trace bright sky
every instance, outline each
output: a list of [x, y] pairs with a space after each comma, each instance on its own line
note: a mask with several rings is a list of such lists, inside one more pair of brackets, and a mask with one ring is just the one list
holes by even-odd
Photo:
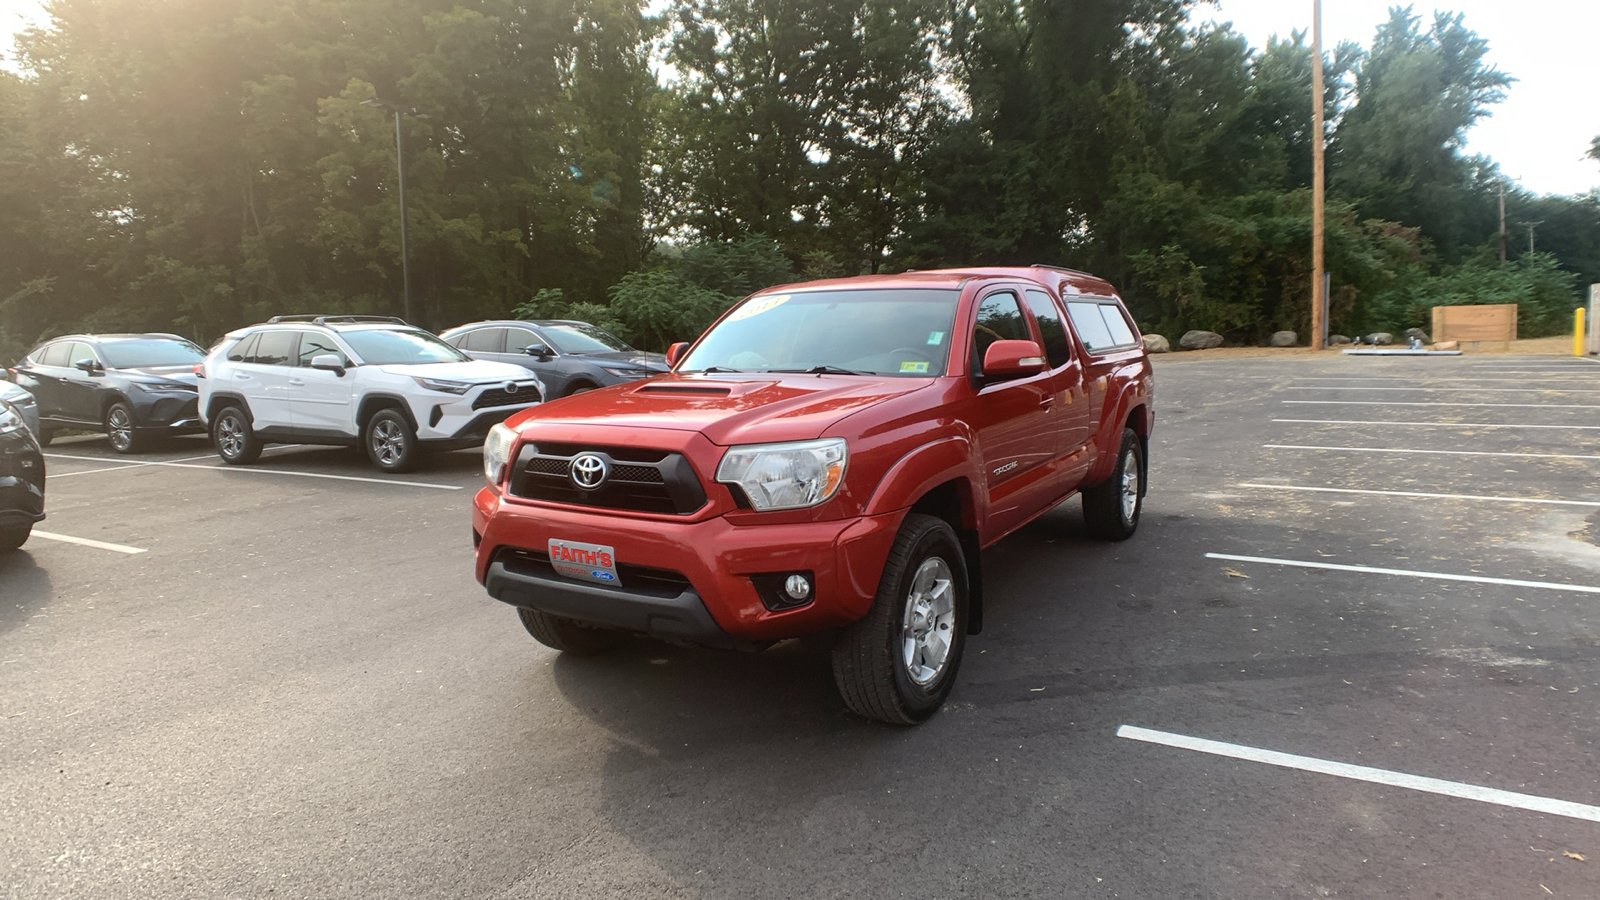
[[[1600, 31], [1600, 3], [1595, 0], [1422, 0], [1401, 4], [1388, 0], [1323, 0], [1323, 42], [1327, 50], [1347, 39], [1369, 47], [1377, 29], [1394, 5], [1409, 5], [1428, 22], [1435, 8], [1465, 14], [1464, 25], [1489, 42], [1489, 63], [1519, 80], [1509, 88], [1506, 99], [1468, 134], [1468, 152], [1487, 155], [1499, 163], [1502, 171], [1535, 193], [1577, 194], [1600, 187], [1600, 162], [1585, 157], [1593, 139], [1600, 134], [1600, 106], [1592, 94], [1600, 85], [1600, 55], [1593, 40]], [[1313, 0], [1220, 0], [1216, 8], [1202, 8], [1194, 17], [1198, 21], [1230, 22], [1258, 48], [1274, 34], [1286, 37], [1296, 29], [1310, 30]]]
[[[1507, 174], [1535, 193], [1577, 194], [1600, 187], [1600, 163], [1585, 156], [1593, 139], [1600, 134], [1600, 106], [1593, 94], [1600, 86], [1600, 53], [1593, 39], [1600, 34], [1600, 3], [1595, 0], [1419, 0], [1410, 6], [1425, 16], [1437, 8], [1466, 14], [1465, 25], [1490, 42], [1490, 63], [1518, 79], [1491, 118], [1481, 121], [1469, 135], [1468, 150], [1493, 157]], [[1220, 0], [1215, 8], [1202, 6], [1196, 15], [1197, 21], [1229, 21], [1256, 46], [1264, 46], [1270, 36], [1310, 28], [1312, 0]], [[1394, 0], [1323, 0], [1323, 35], [1326, 48], [1348, 39], [1368, 46]], [[0, 36], [42, 19], [39, 0], [0, 0]], [[7, 52], [10, 41], [0, 41]]]

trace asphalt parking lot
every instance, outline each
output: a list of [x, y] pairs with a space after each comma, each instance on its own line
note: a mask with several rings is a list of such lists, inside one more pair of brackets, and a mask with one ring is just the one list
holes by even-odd
[[884, 727], [848, 715], [835, 695], [825, 650], [798, 641], [755, 656], [642, 642], [602, 659], [563, 658], [537, 644], [472, 578], [468, 501], [481, 479], [475, 453], [452, 453], [405, 477], [381, 476], [353, 449], [282, 447], [248, 470], [225, 469], [198, 437], [131, 459], [86, 436], [50, 447], [46, 532], [0, 562], [0, 890], [9, 897], [1600, 897], [1600, 364], [1556, 356], [1216, 358], [1202, 353], [1160, 358], [1150, 492], [1139, 534], [1123, 545], [1090, 541], [1073, 500], [988, 552], [986, 632], [973, 639], [949, 706], [918, 729]]

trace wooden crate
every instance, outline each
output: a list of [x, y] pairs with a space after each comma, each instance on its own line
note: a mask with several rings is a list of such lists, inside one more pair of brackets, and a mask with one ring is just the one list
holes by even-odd
[[1470, 344], [1474, 349], [1486, 344], [1495, 344], [1509, 351], [1510, 342], [1517, 339], [1517, 324], [1518, 306], [1514, 304], [1493, 305], [1459, 305], [1434, 307], [1432, 311], [1433, 321], [1432, 336], [1435, 342], [1446, 341], [1458, 341], [1465, 348]]

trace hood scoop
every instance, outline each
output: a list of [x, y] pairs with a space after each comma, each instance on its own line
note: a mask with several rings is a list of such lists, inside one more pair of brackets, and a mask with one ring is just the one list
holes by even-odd
[[669, 382], [664, 383], [646, 383], [636, 389], [635, 393], [669, 394], [697, 396], [729, 396], [732, 392], [730, 388], [725, 386], [705, 385], [694, 385]]

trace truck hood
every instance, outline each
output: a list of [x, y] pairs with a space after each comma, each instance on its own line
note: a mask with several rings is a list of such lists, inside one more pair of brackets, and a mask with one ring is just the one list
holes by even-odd
[[542, 436], [558, 435], [561, 425], [605, 425], [640, 430], [657, 429], [699, 432], [715, 444], [725, 445], [806, 440], [821, 436], [831, 425], [856, 412], [889, 399], [932, 386], [933, 379], [861, 376], [762, 374], [719, 376], [669, 374], [647, 382], [625, 384], [547, 402], [511, 419], [512, 427], [531, 425]]

